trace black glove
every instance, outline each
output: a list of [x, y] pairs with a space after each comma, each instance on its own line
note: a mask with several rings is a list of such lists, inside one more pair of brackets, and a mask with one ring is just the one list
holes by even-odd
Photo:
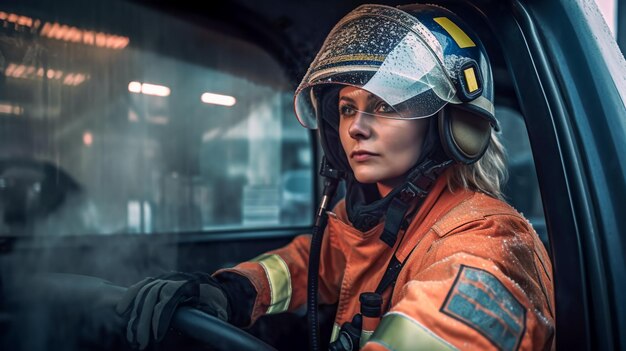
[[229, 306], [227, 296], [216, 280], [206, 273], [186, 273], [176, 272], [167, 274], [154, 278], [147, 278], [131, 286], [116, 306], [117, 313], [127, 318], [126, 337], [131, 345], [144, 349], [152, 339], [158, 341], [162, 340], [168, 329], [172, 318], [177, 306], [183, 304], [192, 306], [226, 321], [229, 319]]

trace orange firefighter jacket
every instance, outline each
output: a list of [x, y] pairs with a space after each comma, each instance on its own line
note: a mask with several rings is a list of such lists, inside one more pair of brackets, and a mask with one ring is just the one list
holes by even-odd
[[[343, 200], [331, 213], [322, 244], [319, 290], [321, 304], [338, 304], [331, 341], [336, 339], [341, 325], [352, 320], [353, 316], [360, 311], [359, 293], [375, 291], [394, 252], [400, 262], [406, 261], [394, 286], [383, 293], [383, 307], [390, 301], [390, 308], [371, 330], [362, 330], [361, 345], [363, 350], [411, 350], [415, 349], [522, 350], [551, 349], [554, 337], [554, 301], [551, 263], [542, 243], [526, 219], [506, 203], [483, 194], [467, 190], [448, 191], [445, 173], [437, 182], [405, 231], [401, 231], [393, 249], [379, 239], [385, 223], [381, 223], [367, 232], [361, 232], [349, 224]], [[217, 273], [228, 271], [240, 274], [248, 278], [256, 289], [257, 296], [251, 317], [252, 322], [262, 315], [294, 310], [306, 304], [308, 263], [310, 235], [301, 235], [286, 246]]]

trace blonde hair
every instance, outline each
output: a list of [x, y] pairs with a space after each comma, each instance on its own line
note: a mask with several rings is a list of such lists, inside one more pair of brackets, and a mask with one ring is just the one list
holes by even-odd
[[468, 165], [459, 164], [452, 166], [453, 170], [448, 173], [448, 187], [451, 192], [460, 189], [468, 189], [484, 193], [498, 199], [504, 200], [504, 195], [501, 188], [507, 180], [508, 176], [506, 165], [506, 154], [505, 149], [500, 140], [498, 133], [492, 130], [489, 145], [484, 155], [475, 163]]

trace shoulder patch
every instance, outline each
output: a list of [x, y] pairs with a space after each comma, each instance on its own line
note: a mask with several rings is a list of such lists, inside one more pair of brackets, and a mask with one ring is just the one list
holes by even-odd
[[461, 268], [442, 306], [439, 311], [460, 321], [476, 330], [484, 336], [500, 350], [515, 350], [519, 348], [526, 324], [526, 309], [500, 281], [492, 274], [482, 269], [461, 265]]

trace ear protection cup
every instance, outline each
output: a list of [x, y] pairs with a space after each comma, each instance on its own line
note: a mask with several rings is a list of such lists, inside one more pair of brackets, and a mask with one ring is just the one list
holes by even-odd
[[491, 131], [491, 126], [489, 121], [485, 118], [481, 118], [474, 113], [464, 109], [458, 105], [449, 104], [438, 113], [438, 123], [440, 139], [444, 152], [454, 161], [465, 164], [470, 164], [476, 162], [485, 152], [489, 144]]

